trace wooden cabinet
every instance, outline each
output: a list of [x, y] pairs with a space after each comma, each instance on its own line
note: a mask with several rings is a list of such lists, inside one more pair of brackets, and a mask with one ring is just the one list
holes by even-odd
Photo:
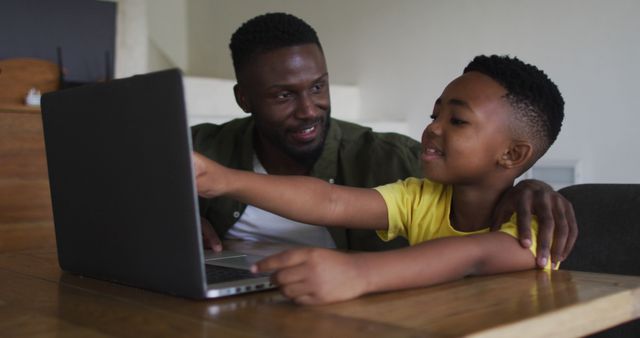
[[0, 104], [0, 252], [12, 251], [42, 247], [51, 247], [55, 242], [54, 237], [52, 213], [41, 116], [39, 109], [13, 104]]

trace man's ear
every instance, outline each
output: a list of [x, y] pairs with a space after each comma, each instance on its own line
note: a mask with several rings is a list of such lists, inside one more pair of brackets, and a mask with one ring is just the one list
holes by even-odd
[[241, 109], [246, 113], [251, 113], [251, 109], [247, 97], [243, 91], [239, 84], [235, 84], [233, 88], [236, 102]]
[[513, 141], [508, 149], [507, 148], [499, 159], [499, 165], [505, 168], [510, 169], [520, 167], [526, 165], [530, 160], [533, 155], [533, 148], [531, 144], [527, 142], [523, 141]]

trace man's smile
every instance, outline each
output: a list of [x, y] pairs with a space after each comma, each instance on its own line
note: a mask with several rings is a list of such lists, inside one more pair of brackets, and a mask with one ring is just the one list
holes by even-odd
[[318, 134], [321, 124], [319, 121], [317, 121], [311, 125], [305, 125], [290, 131], [290, 135], [296, 142], [305, 143], [315, 140]]

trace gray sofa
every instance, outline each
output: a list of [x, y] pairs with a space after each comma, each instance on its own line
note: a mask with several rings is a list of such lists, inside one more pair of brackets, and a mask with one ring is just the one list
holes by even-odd
[[[640, 276], [640, 184], [581, 184], [564, 188], [558, 191], [573, 204], [579, 228], [579, 233], [577, 241], [571, 254], [561, 265], [561, 269]], [[636, 320], [593, 335], [593, 337], [640, 337], [640, 320]]]

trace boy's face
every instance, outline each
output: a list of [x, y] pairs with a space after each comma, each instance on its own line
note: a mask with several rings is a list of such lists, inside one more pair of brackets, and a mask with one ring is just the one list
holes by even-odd
[[281, 152], [297, 160], [308, 161], [318, 156], [323, 147], [328, 128], [330, 112], [329, 79], [324, 56], [316, 44], [305, 44], [300, 46], [286, 47], [262, 53], [254, 57], [251, 63], [246, 66], [238, 80], [245, 111], [252, 113], [255, 121], [259, 139], [263, 146], [271, 151]]
[[511, 134], [509, 127], [511, 108], [505, 99], [506, 90], [491, 78], [478, 72], [469, 72], [453, 80], [445, 89], [435, 103], [431, 122], [423, 132], [422, 139], [423, 150], [422, 159], [426, 177], [439, 183], [460, 185], [473, 184], [491, 184], [500, 159], [511, 143]]

